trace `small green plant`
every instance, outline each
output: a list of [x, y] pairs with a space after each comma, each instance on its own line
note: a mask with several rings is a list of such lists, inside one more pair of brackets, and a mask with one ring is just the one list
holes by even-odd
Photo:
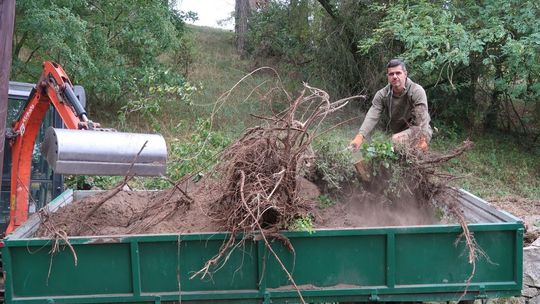
[[[177, 139], [172, 142], [170, 150], [171, 155], [167, 171], [169, 178], [176, 180], [187, 174], [195, 174], [202, 170], [209, 168], [218, 160], [217, 155], [230, 143], [230, 139], [221, 132], [213, 131], [209, 120], [202, 119], [198, 119], [195, 124], [195, 128], [189, 139]], [[183, 128], [183, 125], [178, 125], [177, 128]]]
[[387, 197], [398, 196], [399, 198], [400, 184], [402, 176], [402, 171], [399, 165], [397, 165], [398, 158], [398, 154], [395, 152], [393, 144], [388, 137], [384, 135], [376, 134], [370, 142], [362, 145], [360, 150], [362, 154], [364, 162], [369, 166], [371, 172], [372, 178], [377, 177], [379, 183], [383, 183], [387, 185], [384, 188], [384, 193]]
[[321, 138], [314, 142], [314, 149], [316, 157], [314, 164], [314, 182], [320, 186], [323, 193], [334, 195], [339, 194], [344, 187], [353, 183], [356, 182], [351, 150], [344, 149], [345, 144], [342, 142], [333, 138], [325, 137], [326, 138]]
[[312, 219], [309, 215], [305, 215], [294, 219], [293, 223], [289, 226], [289, 230], [300, 231], [304, 231], [309, 233], [310, 234], [314, 233], [314, 226], [312, 220]]
[[323, 209], [328, 208], [334, 205], [335, 205], [335, 203], [328, 195], [324, 194], [318, 197], [318, 202], [319, 207]]
[[392, 141], [385, 134], [376, 134], [371, 141], [362, 145], [360, 150], [367, 170], [371, 173], [371, 186], [376, 185], [377, 191], [383, 190], [383, 194], [391, 200], [400, 196], [402, 186], [404, 171], [403, 162], [399, 162], [400, 157], [397, 151], [395, 151]]
[[[374, 136], [370, 143], [364, 143], [361, 147], [362, 156], [365, 161], [370, 161], [375, 164], [379, 164], [388, 169], [392, 163], [398, 159], [398, 154], [395, 152], [393, 144], [389, 138], [381, 136]], [[378, 172], [372, 172], [376, 175]]]

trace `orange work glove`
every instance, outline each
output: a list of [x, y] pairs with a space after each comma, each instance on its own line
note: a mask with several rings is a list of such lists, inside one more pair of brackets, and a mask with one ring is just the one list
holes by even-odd
[[349, 147], [355, 150], [359, 148], [363, 142], [364, 138], [364, 136], [360, 133], [356, 135], [354, 139], [350, 142]]
[[428, 145], [427, 141], [425, 137], [422, 137], [417, 141], [416, 148], [424, 152], [427, 152], [428, 150]]

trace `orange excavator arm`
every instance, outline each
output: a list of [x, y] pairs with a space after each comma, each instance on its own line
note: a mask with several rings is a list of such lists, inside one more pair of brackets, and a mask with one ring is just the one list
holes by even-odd
[[8, 234], [27, 220], [28, 216], [29, 189], [31, 176], [31, 164], [35, 141], [45, 115], [51, 104], [55, 108], [68, 129], [86, 129], [93, 128], [94, 124], [87, 119], [86, 113], [73, 92], [73, 86], [67, 75], [60, 65], [53, 62], [44, 62], [41, 76], [30, 96], [19, 119], [13, 123], [10, 141], [12, 148], [11, 188], [10, 193], [10, 218], [6, 233]]
[[6, 233], [7, 235], [28, 219], [28, 204], [31, 176], [31, 164], [36, 138], [45, 115], [51, 105], [55, 108], [67, 129], [49, 128], [46, 132], [41, 148], [44, 157], [55, 172], [61, 174], [103, 175], [126, 176], [130, 175], [147, 176], [157, 176], [164, 175], [166, 170], [167, 148], [165, 139], [159, 134], [124, 133], [102, 128], [88, 119], [85, 110], [74, 93], [71, 81], [60, 65], [53, 62], [44, 62], [42, 74], [35, 88], [31, 93], [20, 117], [14, 124], [9, 136], [12, 149], [11, 187], [10, 194], [10, 218]]

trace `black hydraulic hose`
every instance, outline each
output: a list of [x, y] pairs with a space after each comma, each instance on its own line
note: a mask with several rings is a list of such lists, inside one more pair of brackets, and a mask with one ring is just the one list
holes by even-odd
[[65, 84], [64, 87], [64, 93], [71, 105], [74, 107], [76, 114], [81, 120], [85, 121], [89, 120], [87, 118], [87, 113], [82, 105], [79, 101], [73, 90], [69, 84]]

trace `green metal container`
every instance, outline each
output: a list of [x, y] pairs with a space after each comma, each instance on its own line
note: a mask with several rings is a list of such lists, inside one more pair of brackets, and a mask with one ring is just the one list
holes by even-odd
[[[5, 276], [5, 299], [7, 303], [228, 303], [300, 303], [297, 292], [272, 254], [266, 249], [262, 240], [247, 241], [244, 246], [233, 251], [226, 263], [204, 280], [190, 277], [215, 255], [228, 234], [222, 233], [94, 236], [68, 238], [77, 258], [76, 264], [72, 250], [60, 241], [60, 251], [51, 256], [52, 239], [29, 238], [39, 224], [39, 220], [32, 219], [4, 240], [3, 256]], [[313, 232], [285, 232], [295, 250], [293, 254], [278, 241], [273, 242], [273, 248], [292, 275], [306, 302], [397, 301], [429, 301], [470, 300], [520, 295], [522, 283], [523, 223], [512, 215], [496, 210], [480, 199], [462, 191], [464, 208], [474, 221], [469, 227], [484, 254], [478, 259], [471, 282], [467, 281], [473, 270], [467, 259], [467, 251], [462, 241], [455, 243], [462, 231], [458, 225], [441, 225], [352, 229], [326, 229]], [[73, 192], [68, 190], [48, 206], [53, 210], [73, 199]]]

